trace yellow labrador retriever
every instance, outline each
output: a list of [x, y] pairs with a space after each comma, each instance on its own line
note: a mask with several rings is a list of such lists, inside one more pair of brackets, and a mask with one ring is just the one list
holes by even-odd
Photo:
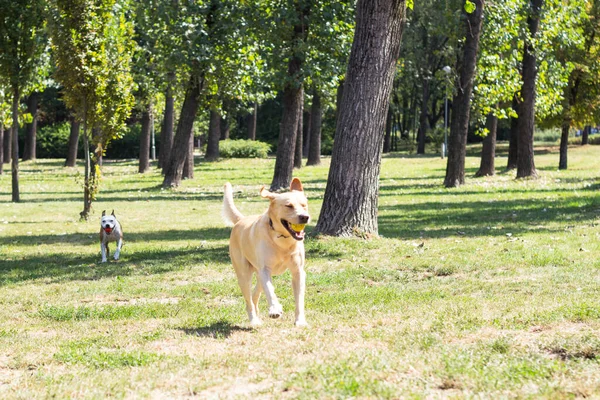
[[[295, 301], [295, 326], [306, 326], [304, 310], [305, 280], [305, 271], [304, 228], [310, 218], [302, 184], [298, 178], [293, 178], [289, 192], [279, 194], [270, 192], [263, 187], [260, 192], [262, 197], [270, 200], [269, 210], [260, 215], [244, 217], [234, 205], [231, 183], [226, 183], [224, 189], [224, 218], [235, 224], [231, 232], [229, 249], [230, 255], [246, 305], [247, 312], [252, 325], [258, 325], [262, 323], [258, 315], [258, 301], [263, 290], [265, 293], [269, 307], [269, 317], [278, 318], [284, 313], [275, 293], [271, 277], [282, 273], [289, 269], [292, 276], [292, 284]], [[257, 272], [257, 283], [252, 293], [252, 275]]]

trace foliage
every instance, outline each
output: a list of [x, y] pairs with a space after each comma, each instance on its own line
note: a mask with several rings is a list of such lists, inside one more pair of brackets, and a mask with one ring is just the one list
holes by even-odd
[[220, 157], [225, 158], [266, 158], [268, 155], [271, 147], [269, 144], [255, 140], [256, 141], [248, 140], [222, 140], [219, 145]]
[[70, 133], [70, 122], [64, 122], [56, 124], [42, 127], [37, 131], [37, 158], [61, 158], [66, 157], [68, 150], [68, 145]]

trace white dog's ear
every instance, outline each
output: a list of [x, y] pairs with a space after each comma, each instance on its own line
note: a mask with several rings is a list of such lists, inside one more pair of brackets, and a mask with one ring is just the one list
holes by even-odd
[[260, 191], [260, 193], [261, 197], [265, 198], [274, 199], [276, 196], [276, 194], [269, 191], [263, 186]]
[[105, 210], [103, 210], [102, 213], [102, 217], [106, 216], [105, 215]]
[[291, 181], [290, 189], [293, 191], [299, 191], [303, 192], [303, 187], [301, 182], [299, 178], [293, 178], [292, 183]]
[[115, 216], [114, 210], [113, 208], [111, 215], [114, 216]]

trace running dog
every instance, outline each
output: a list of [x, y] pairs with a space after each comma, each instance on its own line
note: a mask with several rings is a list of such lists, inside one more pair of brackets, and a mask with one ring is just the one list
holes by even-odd
[[118, 222], [113, 210], [110, 216], [106, 216], [104, 210], [102, 213], [101, 226], [99, 234], [102, 258], [102, 263], [107, 262], [107, 258], [109, 255], [109, 251], [108, 244], [111, 242], [117, 242], [117, 248], [114, 254], [114, 260], [118, 260], [123, 243], [123, 232], [120, 223]]
[[[282, 274], [286, 269], [290, 270], [292, 277], [292, 285], [295, 301], [295, 326], [306, 326], [304, 307], [305, 285], [305, 253], [303, 240], [305, 235], [304, 228], [310, 219], [307, 202], [301, 181], [297, 178], [293, 178], [289, 192], [279, 194], [270, 192], [263, 187], [259, 194], [270, 201], [268, 210], [260, 215], [244, 217], [234, 205], [231, 183], [226, 183], [224, 187], [224, 202], [223, 213], [226, 220], [234, 224], [230, 238], [229, 253], [246, 304], [246, 308], [251, 325], [258, 325], [262, 323], [258, 315], [258, 302], [262, 291], [264, 291], [269, 307], [268, 313], [270, 318], [278, 318], [284, 313], [275, 293], [271, 277]], [[252, 293], [252, 275], [257, 273], [257, 283]]]

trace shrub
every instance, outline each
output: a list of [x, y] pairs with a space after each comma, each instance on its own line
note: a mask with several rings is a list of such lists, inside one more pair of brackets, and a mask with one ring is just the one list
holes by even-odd
[[220, 156], [224, 158], [266, 158], [270, 150], [271, 146], [266, 143], [258, 141], [246, 140], [224, 140], [219, 143]]
[[68, 150], [68, 144], [70, 133], [70, 122], [62, 122], [57, 124], [41, 127], [37, 133], [37, 141], [36, 156], [39, 158], [62, 158], [66, 157]]

